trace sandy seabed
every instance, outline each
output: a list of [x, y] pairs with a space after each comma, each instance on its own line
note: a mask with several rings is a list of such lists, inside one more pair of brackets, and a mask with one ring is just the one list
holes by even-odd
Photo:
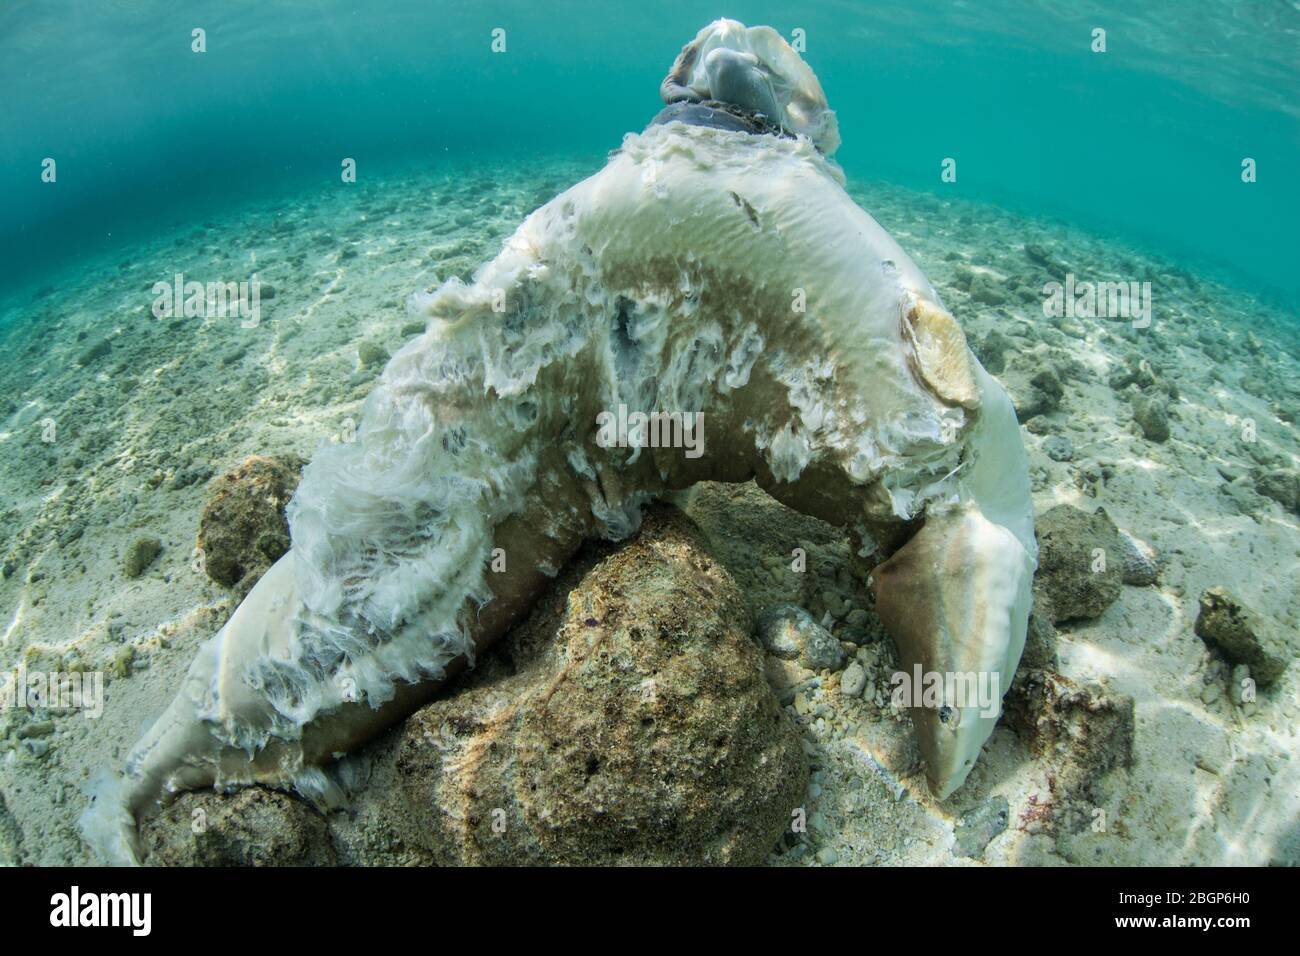
[[[1255, 297], [1113, 241], [987, 206], [852, 182], [849, 190], [917, 260], [963, 325], [973, 347], [1021, 402], [1045, 368], [1064, 384], [1060, 402], [1024, 427], [1038, 512], [1060, 503], [1105, 510], [1121, 528], [1157, 549], [1160, 583], [1128, 588], [1097, 620], [1063, 626], [1057, 639], [1061, 673], [1136, 701], [1132, 767], [1111, 771], [1093, 790], [1109, 825], [1065, 838], [1036, 824], [1035, 809], [1050, 799], [1051, 781], [1011, 730], [999, 727], [966, 787], [940, 807], [904, 769], [908, 722], [874, 695], [843, 695], [839, 673], [803, 674], [790, 705], [812, 765], [808, 836], [771, 859], [778, 863], [965, 864], [953, 828], [992, 799], [1006, 797], [1011, 819], [981, 854], [992, 864], [1300, 863], [1300, 667], [1294, 666], [1246, 707], [1226, 693], [1224, 666], [1192, 631], [1201, 592], [1220, 585], [1277, 622], [1293, 645], [1300, 627], [1300, 524], [1295, 513], [1257, 490], [1268, 477], [1300, 466], [1298, 330]], [[0, 669], [105, 673], [103, 714], [0, 711], [0, 863], [88, 863], [75, 823], [95, 773], [118, 769], [129, 747], [172, 697], [197, 648], [230, 615], [235, 597], [195, 569], [195, 535], [208, 481], [252, 454], [305, 456], [348, 430], [388, 355], [424, 329], [405, 312], [406, 297], [453, 275], [468, 277], [532, 209], [600, 165], [597, 158], [403, 174], [244, 207], [65, 271], [37, 294], [0, 302]], [[848, 550], [843, 535], [731, 490], [702, 495], [701, 522], [755, 610], [776, 600], [801, 599], [837, 632], [862, 599], [844, 568]], [[1087, 280], [1150, 280], [1154, 307], [1148, 329], [1125, 320], [1043, 317], [1041, 281]], [[235, 317], [155, 319], [153, 285], [179, 274], [201, 282], [261, 280], [261, 322], [248, 329]], [[1153, 377], [1176, 386], [1168, 441], [1149, 441], [1133, 417], [1131, 394], [1111, 383], [1116, 372], [1146, 362]], [[791, 585], [783, 571], [791, 542], [807, 544], [819, 583]], [[157, 537], [163, 549], [138, 578], [123, 572], [128, 547], [140, 537]], [[762, 537], [726, 532], [731, 516], [767, 524]], [[864, 646], [851, 654], [868, 666], [888, 650]]]

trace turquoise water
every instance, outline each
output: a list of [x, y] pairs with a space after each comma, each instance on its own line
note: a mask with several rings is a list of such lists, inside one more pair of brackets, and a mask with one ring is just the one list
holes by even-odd
[[[1224, 276], [1291, 311], [1300, 299], [1295, 222], [1300, 221], [1300, 186], [1293, 169], [1300, 146], [1300, 4], [1198, 0], [1087, 4], [994, 0], [983, 2], [620, 3], [586, 2], [191, 2], [73, 0], [10, 2], [0, 9], [0, 292], [43, 287], [85, 255], [114, 252], [166, 227], [292, 191], [341, 189], [340, 158], [356, 158], [359, 177], [412, 163], [458, 169], [480, 157], [589, 155], [593, 171], [625, 131], [640, 129], [658, 109], [657, 85], [683, 43], [718, 15], [773, 26], [789, 39], [802, 29], [809, 60], [839, 116], [844, 144], [838, 156], [848, 175], [994, 203], [1140, 243], [1190, 271]], [[939, 181], [944, 158], [957, 160], [957, 183]], [[206, 30], [207, 53], [191, 52], [191, 29]], [[1240, 181], [1244, 157], [1257, 161], [1258, 182]], [[1106, 29], [1106, 53], [1091, 51], [1093, 27]], [[41, 182], [46, 157], [56, 160], [57, 182]], [[495, 28], [505, 29], [505, 53], [490, 49]]]

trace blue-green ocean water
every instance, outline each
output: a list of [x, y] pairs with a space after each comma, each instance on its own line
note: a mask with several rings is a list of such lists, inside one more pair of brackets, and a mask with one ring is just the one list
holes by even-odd
[[[847, 174], [1001, 204], [1142, 244], [1191, 270], [1227, 277], [1293, 311], [1300, 298], [1296, 225], [1300, 220], [1300, 5], [1290, 0], [1159, 0], [1081, 4], [1064, 0], [681, 2], [354, 0], [4, 0], [0, 22], [0, 294], [38, 286], [85, 255], [114, 249], [161, 228], [289, 190], [338, 188], [340, 157], [355, 157], [360, 175], [413, 162], [428, 165], [485, 157], [591, 154], [593, 170], [626, 131], [640, 129], [659, 108], [657, 85], [681, 46], [717, 16], [773, 26], [789, 39], [802, 30], [806, 53], [840, 119], [844, 145], [838, 156]], [[1246, 156], [1257, 161], [1258, 182], [1243, 184], [1240, 165]], [[944, 158], [957, 159], [958, 182], [940, 183]], [[207, 53], [192, 52], [191, 30], [205, 29]], [[57, 161], [57, 183], [41, 182], [42, 161]], [[506, 52], [490, 49], [495, 28], [505, 29]], [[1106, 30], [1106, 52], [1094, 52], [1092, 30]]]

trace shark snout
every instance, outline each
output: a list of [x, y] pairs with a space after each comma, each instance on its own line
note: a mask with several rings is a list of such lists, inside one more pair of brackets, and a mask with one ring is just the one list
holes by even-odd
[[736, 105], [756, 113], [760, 113], [774, 121], [778, 121], [782, 111], [776, 102], [769, 77], [754, 54], [718, 47], [707, 54], [705, 61], [705, 68], [709, 82], [711, 98]]

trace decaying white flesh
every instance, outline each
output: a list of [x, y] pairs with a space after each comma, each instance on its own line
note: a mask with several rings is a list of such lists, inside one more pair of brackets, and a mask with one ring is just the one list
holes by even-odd
[[[109, 860], [134, 860], [134, 822], [176, 789], [264, 782], [320, 795], [327, 781], [315, 767], [355, 747], [423, 702], [450, 670], [501, 635], [587, 536], [623, 537], [635, 529], [644, 502], [699, 480], [756, 480], [786, 504], [849, 527], [863, 543], [895, 547], [915, 519], [925, 517], [921, 530], [879, 570], [882, 613], [905, 661], [995, 668], [1006, 690], [1022, 649], [1035, 553], [1025, 455], [1007, 396], [978, 364], [930, 284], [891, 238], [843, 192], [841, 173], [805, 139], [791, 140], [671, 123], [629, 136], [604, 169], [534, 212], [468, 286], [454, 279], [412, 303], [429, 327], [394, 356], [364, 408], [356, 442], [325, 447], [308, 467], [290, 510], [292, 547], [197, 658], [176, 700], [132, 751], [124, 777], [101, 795], [82, 820], [87, 839]], [[600, 448], [596, 415], [622, 406], [645, 412], [704, 412], [704, 455], [691, 459], [679, 448]], [[961, 783], [993, 723], [972, 718], [937, 730], [917, 715], [935, 789], [942, 796]], [[505, 557], [506, 571], [488, 570], [494, 547]]]

